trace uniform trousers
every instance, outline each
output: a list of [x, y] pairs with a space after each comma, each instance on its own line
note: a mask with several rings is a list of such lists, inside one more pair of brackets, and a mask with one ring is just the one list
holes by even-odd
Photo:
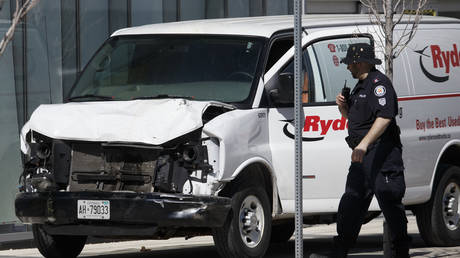
[[383, 148], [373, 146], [365, 155], [362, 163], [352, 163], [348, 173], [345, 192], [342, 197], [339, 206], [337, 221], [337, 228], [338, 236], [334, 238], [336, 247], [343, 251], [346, 257], [347, 250], [354, 246], [374, 193], [389, 227], [393, 257], [408, 257], [408, 252], [410, 239], [407, 234], [407, 220], [404, 207], [402, 201], [405, 191], [405, 185], [403, 168], [395, 171], [391, 164], [392, 155], [401, 155], [401, 147], [393, 147], [391, 152], [387, 147]]

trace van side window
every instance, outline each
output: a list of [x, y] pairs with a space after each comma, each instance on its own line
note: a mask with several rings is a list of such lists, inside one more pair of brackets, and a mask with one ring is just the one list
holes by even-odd
[[347, 86], [353, 88], [358, 80], [352, 77], [345, 64], [340, 63], [340, 60], [345, 57], [349, 45], [355, 43], [370, 43], [370, 39], [363, 37], [355, 38], [344, 38], [325, 40], [314, 43], [307, 47], [306, 51], [304, 50], [308, 56], [311, 63], [311, 66], [315, 88], [314, 102], [335, 102], [335, 98], [341, 91], [346, 81]]
[[[311, 102], [311, 100], [316, 98], [314, 96], [318, 95], [323, 95], [321, 89], [317, 89], [316, 85], [317, 75], [313, 74], [314, 70], [312, 70], [312, 64], [304, 49], [302, 56], [302, 64], [301, 69], [302, 73], [302, 103], [307, 103]], [[285, 73], [294, 74], [294, 63], [292, 59], [287, 66], [280, 73]], [[318, 84], [321, 85], [321, 83]]]
[[288, 51], [293, 45], [293, 38], [292, 36], [288, 38], [283, 38], [275, 40], [270, 49], [270, 50], [267, 62], [265, 69], [265, 73]]

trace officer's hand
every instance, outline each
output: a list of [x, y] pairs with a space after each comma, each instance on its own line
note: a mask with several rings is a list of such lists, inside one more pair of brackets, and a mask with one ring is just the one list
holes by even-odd
[[336, 104], [340, 107], [347, 107], [347, 104], [343, 95], [341, 94], [340, 94], [336, 96]]
[[351, 158], [352, 162], [357, 162], [362, 163], [364, 155], [366, 154], [367, 150], [367, 146], [362, 145], [364, 144], [358, 144], [360, 145], [356, 146], [352, 153], [352, 154]]

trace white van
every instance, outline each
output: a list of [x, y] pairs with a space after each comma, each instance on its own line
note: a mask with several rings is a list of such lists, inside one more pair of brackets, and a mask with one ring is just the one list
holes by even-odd
[[[21, 190], [16, 199], [16, 214], [22, 222], [31, 224], [38, 248], [46, 258], [65, 253], [65, 257], [78, 256], [88, 236], [158, 238], [212, 234], [219, 252], [224, 257], [262, 257], [271, 241], [287, 241], [293, 234], [294, 195], [293, 58], [293, 16], [274, 16], [165, 23], [124, 29], [115, 32], [95, 54], [74, 86], [65, 104], [43, 105], [36, 109], [21, 133], [21, 150], [26, 156]], [[399, 113], [407, 189], [404, 200], [406, 208], [415, 212], [422, 237], [430, 245], [457, 245], [460, 241], [460, 20], [437, 17], [424, 17], [415, 37], [394, 63], [394, 86], [398, 94]], [[334, 99], [345, 84], [352, 88], [356, 82], [339, 60], [344, 57], [349, 44], [359, 42], [376, 43], [378, 38], [366, 15], [313, 15], [303, 17], [303, 44], [304, 68], [309, 80], [308, 100], [304, 104], [305, 123], [303, 133], [303, 210], [305, 224], [334, 222], [352, 154], [344, 140], [347, 133], [347, 122], [339, 113]], [[378, 214], [379, 208], [375, 199], [371, 204], [368, 221]], [[397, 39], [405, 25], [403, 20], [394, 33]], [[382, 50], [377, 46], [377, 56], [383, 60]]]

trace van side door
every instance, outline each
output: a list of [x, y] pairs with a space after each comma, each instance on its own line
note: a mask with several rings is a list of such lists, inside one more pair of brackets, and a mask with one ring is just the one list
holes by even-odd
[[[341, 58], [345, 57], [349, 44], [363, 42], [370, 43], [371, 39], [367, 36], [346, 35], [321, 37], [315, 37], [314, 33], [304, 37], [303, 60], [304, 84], [303, 88], [304, 100], [303, 106], [304, 118], [302, 139], [303, 143], [303, 184], [304, 212], [336, 212], [340, 198], [344, 190], [350, 159], [351, 151], [343, 140], [347, 135], [347, 120], [340, 115], [335, 100], [345, 84], [352, 89], [356, 83], [345, 65], [340, 63]], [[285, 101], [278, 102], [273, 92], [280, 87], [287, 74], [293, 74], [293, 58], [294, 50], [290, 49], [265, 75], [265, 89], [269, 99], [269, 136], [273, 165], [276, 175], [279, 195], [284, 212], [293, 212], [295, 191], [294, 184], [294, 105]]]

